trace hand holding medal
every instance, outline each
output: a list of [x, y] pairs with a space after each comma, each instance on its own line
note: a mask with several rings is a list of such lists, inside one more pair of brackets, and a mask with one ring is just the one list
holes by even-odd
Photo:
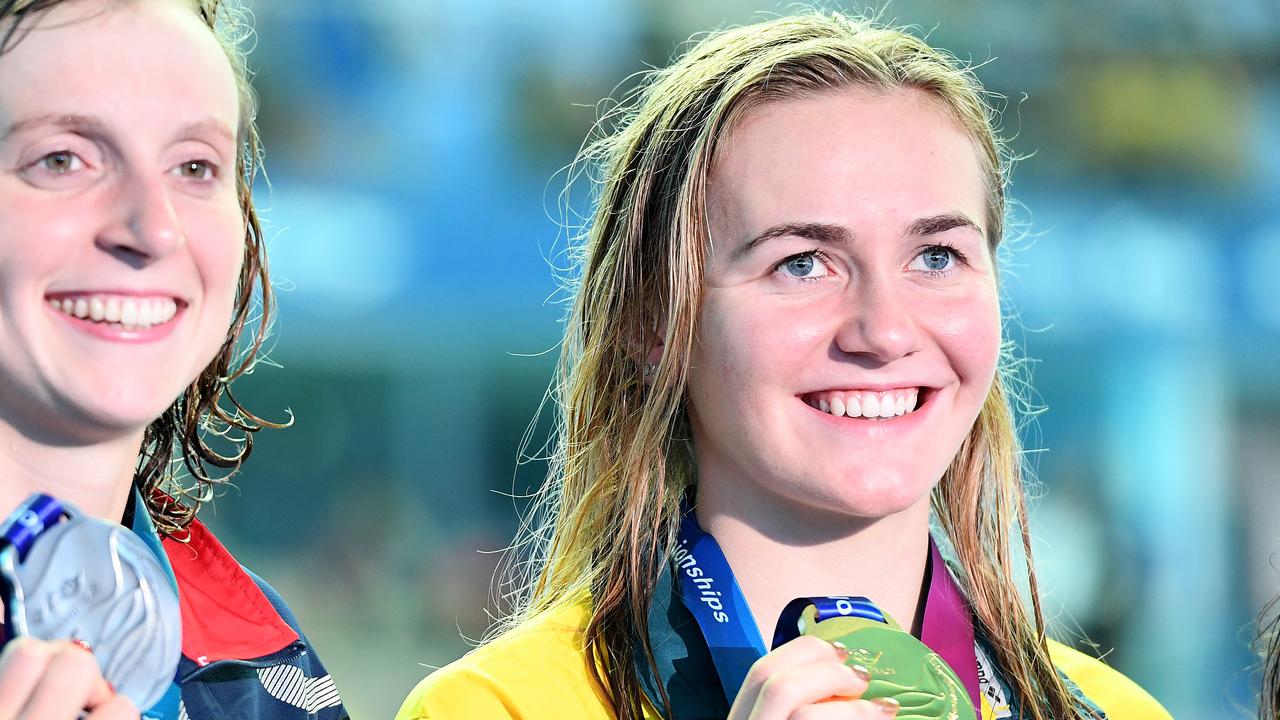
[[778, 624], [775, 647], [798, 634], [823, 639], [846, 651], [845, 664], [861, 668], [869, 680], [862, 697], [869, 699], [889, 699], [900, 708], [897, 717], [915, 720], [976, 720], [976, 714], [962, 681], [940, 656], [908, 632], [866, 598], [802, 598], [792, 601], [784, 610]]
[[43, 641], [26, 635], [8, 642], [0, 653], [0, 718], [47, 718], [53, 720], [84, 718], [88, 720], [133, 720], [139, 718], [139, 712], [127, 697], [115, 693], [109, 682], [104, 679], [90, 648], [86, 644], [67, 641]]
[[143, 541], [123, 526], [83, 515], [49, 496], [36, 494], [16, 510], [0, 529], [0, 585], [4, 590], [5, 629], [10, 641], [0, 662], [0, 718], [23, 712], [25, 717], [77, 717], [83, 707], [90, 718], [138, 717], [136, 708], [151, 708], [172, 685], [181, 649], [180, 617], [177, 596], [162, 568]]
[[866, 668], [846, 663], [850, 654], [830, 642], [812, 636], [800, 636], [776, 648], [753, 664], [730, 710], [729, 720], [877, 720], [898, 716], [898, 707], [892, 699], [882, 698], [873, 699], [866, 696], [870, 678]]

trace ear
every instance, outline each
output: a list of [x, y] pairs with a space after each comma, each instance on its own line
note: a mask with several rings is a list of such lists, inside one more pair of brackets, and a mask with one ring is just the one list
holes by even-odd
[[637, 343], [632, 354], [640, 364], [641, 375], [645, 384], [651, 386], [657, 374], [657, 369], [662, 360], [665, 350], [664, 338], [665, 334], [665, 327], [659, 327], [654, 329], [645, 341]]
[[662, 359], [664, 352], [664, 344], [660, 338], [649, 350], [644, 360], [642, 368], [642, 376], [646, 385], [652, 385], [657, 373], [657, 369]]

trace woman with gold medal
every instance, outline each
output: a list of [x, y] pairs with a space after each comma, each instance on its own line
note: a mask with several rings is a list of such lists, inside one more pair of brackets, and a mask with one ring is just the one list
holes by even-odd
[[968, 68], [903, 30], [839, 14], [807, 13], [706, 35], [671, 66], [653, 72], [625, 106], [609, 115], [582, 161], [597, 182], [595, 211], [584, 234], [555, 394], [559, 431], [553, 469], [522, 547], [532, 550], [530, 582], [500, 635], [420, 683], [399, 714], [405, 720], [468, 718], [723, 718], [761, 720], [890, 717], [1156, 720], [1169, 715], [1139, 687], [1098, 661], [1046, 638], [1031, 561], [1027, 605], [1016, 582], [1019, 551], [1030, 557], [1009, 350], [1002, 330], [996, 253], [1003, 238], [1007, 165], [984, 91]]

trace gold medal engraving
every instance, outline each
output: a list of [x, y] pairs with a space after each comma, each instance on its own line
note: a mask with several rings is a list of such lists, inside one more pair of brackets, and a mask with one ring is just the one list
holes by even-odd
[[799, 620], [800, 633], [842, 643], [849, 650], [848, 665], [861, 665], [869, 670], [872, 679], [863, 697], [869, 699], [892, 697], [900, 703], [901, 708], [896, 717], [912, 720], [978, 720], [965, 687], [952, 668], [938, 655], [908, 632], [904, 631], [886, 614], [887, 624], [863, 618], [845, 616], [816, 621], [816, 609], [811, 605], [803, 611]]

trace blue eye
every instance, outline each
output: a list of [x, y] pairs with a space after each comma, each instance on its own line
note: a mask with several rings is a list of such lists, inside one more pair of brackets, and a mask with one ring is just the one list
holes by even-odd
[[957, 262], [961, 262], [965, 259], [958, 251], [951, 247], [944, 245], [934, 245], [926, 248], [917, 256], [911, 267], [931, 275], [945, 275], [954, 269]]
[[921, 255], [926, 268], [932, 271], [938, 271], [945, 270], [953, 259], [953, 256], [950, 250], [942, 247], [934, 247], [928, 249]]
[[818, 256], [817, 251], [809, 251], [785, 259], [776, 267], [792, 278], [809, 280], [825, 276], [829, 273], [826, 266]]

